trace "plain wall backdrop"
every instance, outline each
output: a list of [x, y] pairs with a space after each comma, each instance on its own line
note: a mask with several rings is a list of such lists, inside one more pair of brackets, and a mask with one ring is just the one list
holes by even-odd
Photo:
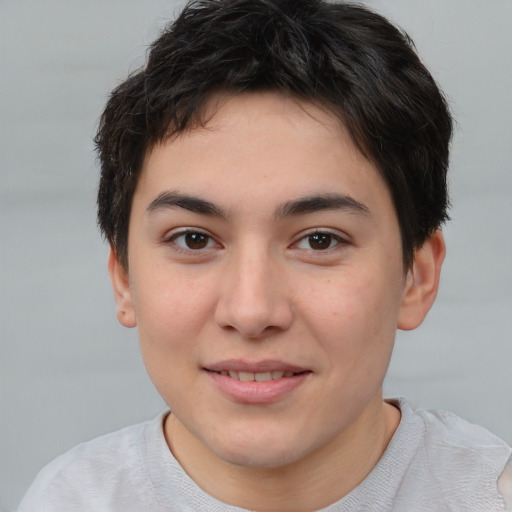
[[[12, 510], [41, 466], [75, 444], [119, 427], [153, 417], [165, 407], [146, 375], [138, 350], [136, 332], [124, 329], [116, 323], [114, 302], [106, 270], [107, 250], [95, 226], [95, 193], [98, 174], [92, 141], [99, 115], [110, 89], [143, 62], [147, 44], [184, 3], [167, 0], [22, 0], [0, 0], [0, 510]], [[512, 442], [512, 76], [512, 0], [377, 0], [364, 2], [399, 23], [414, 39], [419, 52], [446, 94], [458, 123], [453, 144], [451, 171], [452, 219], [445, 230], [448, 248], [438, 300], [423, 326], [411, 333], [400, 333], [385, 389], [387, 395], [405, 395], [418, 406], [450, 409]]]

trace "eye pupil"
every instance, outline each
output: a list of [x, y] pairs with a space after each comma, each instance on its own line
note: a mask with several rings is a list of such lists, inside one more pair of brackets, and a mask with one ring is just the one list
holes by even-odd
[[201, 249], [207, 247], [209, 237], [207, 235], [200, 233], [197, 232], [193, 233], [187, 233], [185, 236], [185, 243], [189, 249]]
[[315, 250], [320, 250], [329, 248], [332, 240], [332, 236], [326, 233], [316, 233], [309, 236], [309, 243], [311, 248]]

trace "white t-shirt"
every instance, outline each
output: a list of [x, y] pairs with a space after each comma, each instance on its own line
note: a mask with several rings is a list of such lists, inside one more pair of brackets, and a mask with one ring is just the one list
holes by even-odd
[[[404, 399], [390, 401], [400, 408], [402, 415], [400, 424], [385, 452], [376, 466], [362, 483], [342, 499], [326, 508], [324, 512], [386, 511], [401, 512], [490, 512], [512, 510], [512, 450], [507, 444], [483, 428], [469, 423], [453, 414], [439, 411], [413, 410]], [[152, 421], [129, 427], [79, 445], [57, 458], [40, 472], [20, 505], [19, 512], [136, 512], [240, 512], [244, 510], [220, 502], [206, 493], [186, 474], [167, 446], [163, 432], [164, 413]]]

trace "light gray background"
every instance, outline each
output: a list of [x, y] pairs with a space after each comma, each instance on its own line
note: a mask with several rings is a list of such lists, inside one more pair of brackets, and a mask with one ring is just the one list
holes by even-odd
[[[136, 333], [118, 326], [106, 269], [107, 249], [95, 227], [95, 193], [97, 174], [91, 139], [108, 91], [131, 70], [141, 64], [147, 45], [169, 17], [173, 17], [179, 3], [161, 0], [93, 0], [0, 0], [0, 510], [13, 509], [40, 466], [81, 440], [157, 415], [164, 406], [146, 375], [138, 351]], [[458, 121], [451, 167], [452, 221], [445, 229], [448, 251], [439, 298], [424, 326], [412, 333], [400, 334], [386, 386], [387, 395], [406, 395], [417, 405], [450, 409], [469, 419], [482, 424], [512, 443], [512, 104], [511, 97], [512, 0], [377, 0], [365, 2], [404, 26], [416, 42], [418, 50], [445, 91]]]

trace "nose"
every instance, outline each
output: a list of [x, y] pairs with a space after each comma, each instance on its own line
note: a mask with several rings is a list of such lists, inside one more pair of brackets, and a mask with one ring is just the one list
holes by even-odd
[[239, 252], [231, 258], [224, 270], [215, 312], [215, 319], [220, 328], [236, 331], [245, 338], [252, 339], [264, 338], [274, 333], [280, 332], [289, 328], [293, 319], [292, 305], [287, 290], [287, 283], [282, 269], [274, 259], [265, 250], [252, 250], [248, 248]]

